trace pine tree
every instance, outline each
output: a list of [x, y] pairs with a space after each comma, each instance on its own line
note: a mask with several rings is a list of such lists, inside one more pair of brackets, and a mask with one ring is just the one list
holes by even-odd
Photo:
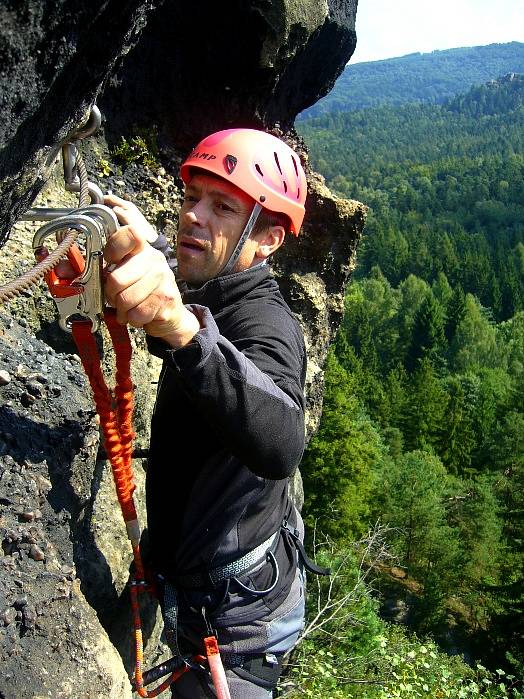
[[439, 272], [436, 279], [433, 283], [431, 289], [434, 296], [443, 309], [447, 309], [448, 304], [453, 294], [453, 290], [444, 272]]
[[393, 546], [400, 558], [401, 565], [407, 568], [408, 575], [425, 586], [417, 622], [420, 627], [426, 629], [440, 621], [444, 610], [444, 601], [456, 584], [460, 569], [460, 549], [456, 532], [447, 524], [445, 503], [448, 489], [448, 478], [445, 468], [438, 458], [419, 450], [404, 455], [388, 466], [388, 471], [383, 474], [383, 496], [381, 507], [383, 520], [392, 528]]
[[398, 289], [400, 296], [396, 318], [398, 330], [398, 338], [396, 356], [398, 360], [405, 362], [405, 358], [412, 341], [413, 329], [416, 314], [419, 308], [430, 291], [428, 284], [411, 273], [399, 286]]
[[482, 474], [471, 480], [457, 481], [457, 491], [449, 500], [448, 513], [450, 522], [456, 529], [460, 536], [461, 556], [460, 587], [456, 594], [468, 602], [470, 618], [485, 626], [491, 610], [489, 602], [486, 598], [485, 587], [499, 581], [500, 571], [505, 552], [503, 537], [503, 523], [500, 503], [495, 492], [496, 480], [490, 475]]
[[326, 379], [323, 409], [320, 428], [309, 444], [301, 466], [305, 495], [304, 513], [306, 522], [312, 531], [318, 521], [322, 532], [341, 542], [357, 537], [367, 530], [371, 499], [377, 469], [387, 457], [387, 451], [375, 427], [363, 411], [352, 390], [353, 380], [341, 366], [331, 352], [326, 365]]
[[471, 294], [466, 294], [464, 314], [456, 329], [455, 335], [450, 346], [450, 357], [451, 367], [456, 371], [463, 373], [478, 367], [494, 367], [498, 365], [498, 355], [496, 341], [496, 333], [492, 323], [490, 322], [479, 303]]
[[409, 451], [419, 449], [434, 450], [438, 453], [440, 448], [444, 418], [449, 398], [429, 359], [425, 358], [421, 362], [410, 378], [408, 392], [408, 402], [403, 418], [403, 431], [406, 447]]
[[411, 341], [406, 358], [406, 368], [411, 372], [419, 365], [420, 361], [426, 358], [435, 365], [440, 365], [445, 345], [444, 326], [444, 316], [442, 307], [431, 292], [430, 292], [423, 301], [415, 315]]
[[465, 312], [465, 295], [461, 286], [457, 285], [453, 291], [451, 298], [450, 298], [446, 307], [446, 320], [444, 329], [446, 337], [449, 343], [453, 340], [457, 327], [462, 320]]
[[444, 417], [442, 435], [441, 457], [449, 473], [457, 475], [465, 475], [470, 469], [476, 444], [476, 437], [473, 426], [472, 413], [475, 409], [475, 404], [467, 399], [461, 379], [457, 377], [452, 377], [446, 380], [446, 388], [449, 398], [446, 413]]

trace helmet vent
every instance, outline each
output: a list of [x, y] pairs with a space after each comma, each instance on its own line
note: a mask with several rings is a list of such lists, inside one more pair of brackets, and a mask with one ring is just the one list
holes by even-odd
[[298, 169], [296, 161], [294, 157], [292, 156], [291, 156], [293, 163], [294, 167], [297, 177], [299, 177]]
[[297, 195], [297, 200], [301, 199], [300, 198], [300, 188], [298, 188]]
[[288, 187], [287, 188], [287, 184], [284, 180], [283, 183], [285, 193], [287, 193]]
[[278, 155], [275, 151], [274, 154], [274, 158], [277, 165], [278, 169], [280, 173], [281, 174], [282, 174], [282, 170], [279, 162]]
[[258, 163], [256, 163], [255, 166], [256, 169], [263, 178], [264, 176], [264, 175]]

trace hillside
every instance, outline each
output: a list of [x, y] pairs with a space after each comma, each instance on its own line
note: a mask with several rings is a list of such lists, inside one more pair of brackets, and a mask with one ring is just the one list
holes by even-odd
[[[512, 76], [478, 87], [442, 105], [414, 104], [332, 114], [300, 122], [299, 128], [311, 150], [312, 162], [326, 178], [328, 184], [343, 196], [355, 198], [371, 206], [363, 247], [359, 255], [359, 276], [365, 276], [377, 263], [390, 282], [397, 284], [409, 274], [416, 274], [431, 283], [441, 271], [454, 284], [460, 283], [464, 291], [475, 294], [497, 319], [507, 319], [524, 308], [524, 280], [520, 266], [520, 244], [524, 243], [523, 173], [524, 167], [524, 76]], [[443, 254], [443, 241], [448, 252]]]
[[[335, 540], [341, 551], [380, 522], [388, 528], [387, 549], [394, 554], [406, 590], [388, 599], [389, 582], [377, 580], [382, 608], [394, 607], [400, 620], [421, 635], [428, 633], [452, 654], [462, 653], [505, 676], [502, 696], [521, 697], [520, 689], [509, 688], [515, 677], [521, 689], [524, 672], [522, 633], [524, 615], [522, 498], [524, 475], [524, 76], [512, 74], [473, 88], [438, 105], [414, 103], [326, 114], [297, 124], [310, 149], [312, 162], [326, 177], [328, 184], [343, 196], [354, 197], [370, 206], [356, 277], [346, 292], [344, 321], [328, 363], [321, 427], [309, 445], [302, 466], [305, 494], [305, 523]], [[458, 689], [445, 696], [469, 696]]]
[[348, 65], [329, 94], [301, 114], [299, 119], [335, 112], [355, 110], [386, 104], [398, 105], [410, 102], [421, 102], [440, 103], [446, 99], [467, 90], [473, 85], [477, 85], [511, 72], [524, 72], [524, 43], [512, 42], [511, 43], [444, 50], [424, 54], [416, 53], [392, 59]]

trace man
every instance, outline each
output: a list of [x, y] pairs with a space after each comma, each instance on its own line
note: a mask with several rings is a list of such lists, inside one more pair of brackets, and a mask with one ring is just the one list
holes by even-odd
[[[249, 129], [232, 129], [213, 134], [199, 144], [180, 168], [185, 190], [177, 237], [177, 282], [171, 268], [169, 250], [133, 205], [113, 195], [106, 198], [123, 225], [108, 241], [104, 254], [110, 270], [105, 283], [106, 298], [116, 308], [118, 320], [146, 330], [150, 352], [164, 359], [152, 423], [147, 479], [147, 503], [151, 566], [160, 581], [166, 635], [174, 652], [184, 656], [203, 653], [203, 638], [216, 631], [232, 699], [268, 699], [277, 683], [283, 654], [294, 646], [304, 623], [304, 599], [302, 568], [296, 545], [302, 520], [288, 498], [288, 479], [298, 466], [304, 447], [304, 384], [307, 358], [299, 325], [284, 301], [266, 261], [282, 245], [287, 231], [297, 236], [304, 216], [306, 181], [298, 156], [282, 141], [266, 133]], [[174, 698], [214, 697], [211, 678], [204, 671], [187, 672], [172, 688]]]

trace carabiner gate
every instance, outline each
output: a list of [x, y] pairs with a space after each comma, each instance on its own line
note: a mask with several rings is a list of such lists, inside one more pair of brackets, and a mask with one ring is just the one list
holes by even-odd
[[78, 249], [75, 245], [67, 255], [77, 275], [74, 279], [60, 279], [53, 270], [45, 277], [59, 313], [59, 326], [66, 332], [72, 332], [70, 318], [76, 314], [91, 320], [93, 333], [98, 330], [104, 307], [102, 280], [103, 246], [102, 236], [103, 224], [101, 215], [91, 217], [86, 214], [88, 209], [84, 209], [82, 214], [71, 214], [57, 218], [40, 228], [33, 237], [33, 247], [36, 258], [40, 260], [46, 257], [48, 253], [44, 245], [46, 238], [61, 230], [74, 229], [86, 237], [86, 248], [85, 263]]

